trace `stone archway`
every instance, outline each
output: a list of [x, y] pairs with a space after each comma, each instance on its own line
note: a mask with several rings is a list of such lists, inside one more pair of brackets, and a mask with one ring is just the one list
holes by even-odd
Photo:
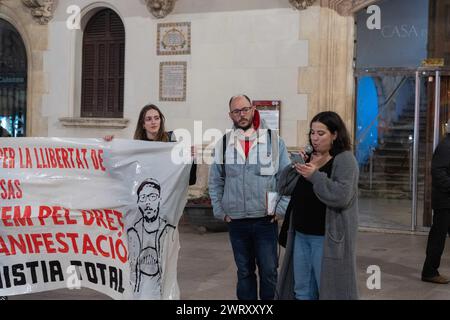
[[44, 70], [44, 55], [48, 48], [48, 19], [36, 20], [43, 15], [48, 15], [39, 9], [45, 9], [54, 0], [36, 0], [30, 1], [8, 0], [0, 0], [0, 18], [9, 22], [19, 33], [26, 49], [27, 65], [26, 107], [26, 119], [24, 136], [47, 136], [48, 132], [48, 118], [44, 115], [43, 104], [46, 94], [48, 94], [47, 82], [48, 76]]
[[24, 42], [21, 36], [17, 30], [12, 24], [5, 20], [0, 18], [0, 123], [2, 127], [8, 131], [11, 136], [18, 137], [26, 136], [27, 87], [28, 69], [27, 53]]

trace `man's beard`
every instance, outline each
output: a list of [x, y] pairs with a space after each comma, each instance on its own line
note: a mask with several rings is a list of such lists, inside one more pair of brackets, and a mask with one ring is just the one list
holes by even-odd
[[242, 129], [244, 132], [251, 128], [252, 126], [252, 122], [254, 121], [250, 120], [248, 123], [248, 125], [244, 126], [239, 125], [239, 122], [236, 122], [234, 123], [235, 125], [238, 129]]
[[154, 211], [156, 211], [156, 214], [152, 215], [151, 217], [147, 215], [145, 211], [140, 207], [139, 206], [139, 211], [140, 211], [144, 220], [148, 223], [152, 223], [157, 220], [159, 211], [159, 206], [158, 209]]
[[149, 223], [153, 223], [158, 217], [158, 215], [154, 214], [156, 215], [154, 215], [150, 217], [146, 215], [143, 216], [145, 217], [143, 217], [146, 222]]

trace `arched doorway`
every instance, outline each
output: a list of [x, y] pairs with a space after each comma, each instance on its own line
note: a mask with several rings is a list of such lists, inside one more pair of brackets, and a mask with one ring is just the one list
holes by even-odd
[[27, 57], [25, 45], [19, 33], [13, 25], [0, 18], [0, 125], [9, 132], [12, 137], [23, 137], [26, 133], [26, 119], [27, 65]]

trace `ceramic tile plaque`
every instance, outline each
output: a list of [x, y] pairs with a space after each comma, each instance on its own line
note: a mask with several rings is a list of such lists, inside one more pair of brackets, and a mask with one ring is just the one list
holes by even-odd
[[157, 55], [186, 55], [191, 53], [191, 26], [190, 22], [180, 22], [176, 23], [158, 23], [157, 30]]
[[182, 62], [171, 61], [167, 62], [160, 62], [159, 92], [159, 101], [186, 101], [186, 89], [187, 67], [187, 62]]

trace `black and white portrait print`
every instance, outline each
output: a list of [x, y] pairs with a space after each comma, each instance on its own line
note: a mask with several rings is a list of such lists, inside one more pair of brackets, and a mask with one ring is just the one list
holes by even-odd
[[131, 275], [130, 279], [133, 290], [136, 293], [140, 292], [143, 287], [150, 288], [153, 292], [161, 294], [162, 261], [163, 247], [165, 238], [169, 231], [176, 228], [160, 216], [161, 193], [161, 187], [159, 183], [156, 179], [150, 178], [143, 181], [137, 189], [138, 220], [127, 231], [129, 251], [129, 261], [131, 269]]

